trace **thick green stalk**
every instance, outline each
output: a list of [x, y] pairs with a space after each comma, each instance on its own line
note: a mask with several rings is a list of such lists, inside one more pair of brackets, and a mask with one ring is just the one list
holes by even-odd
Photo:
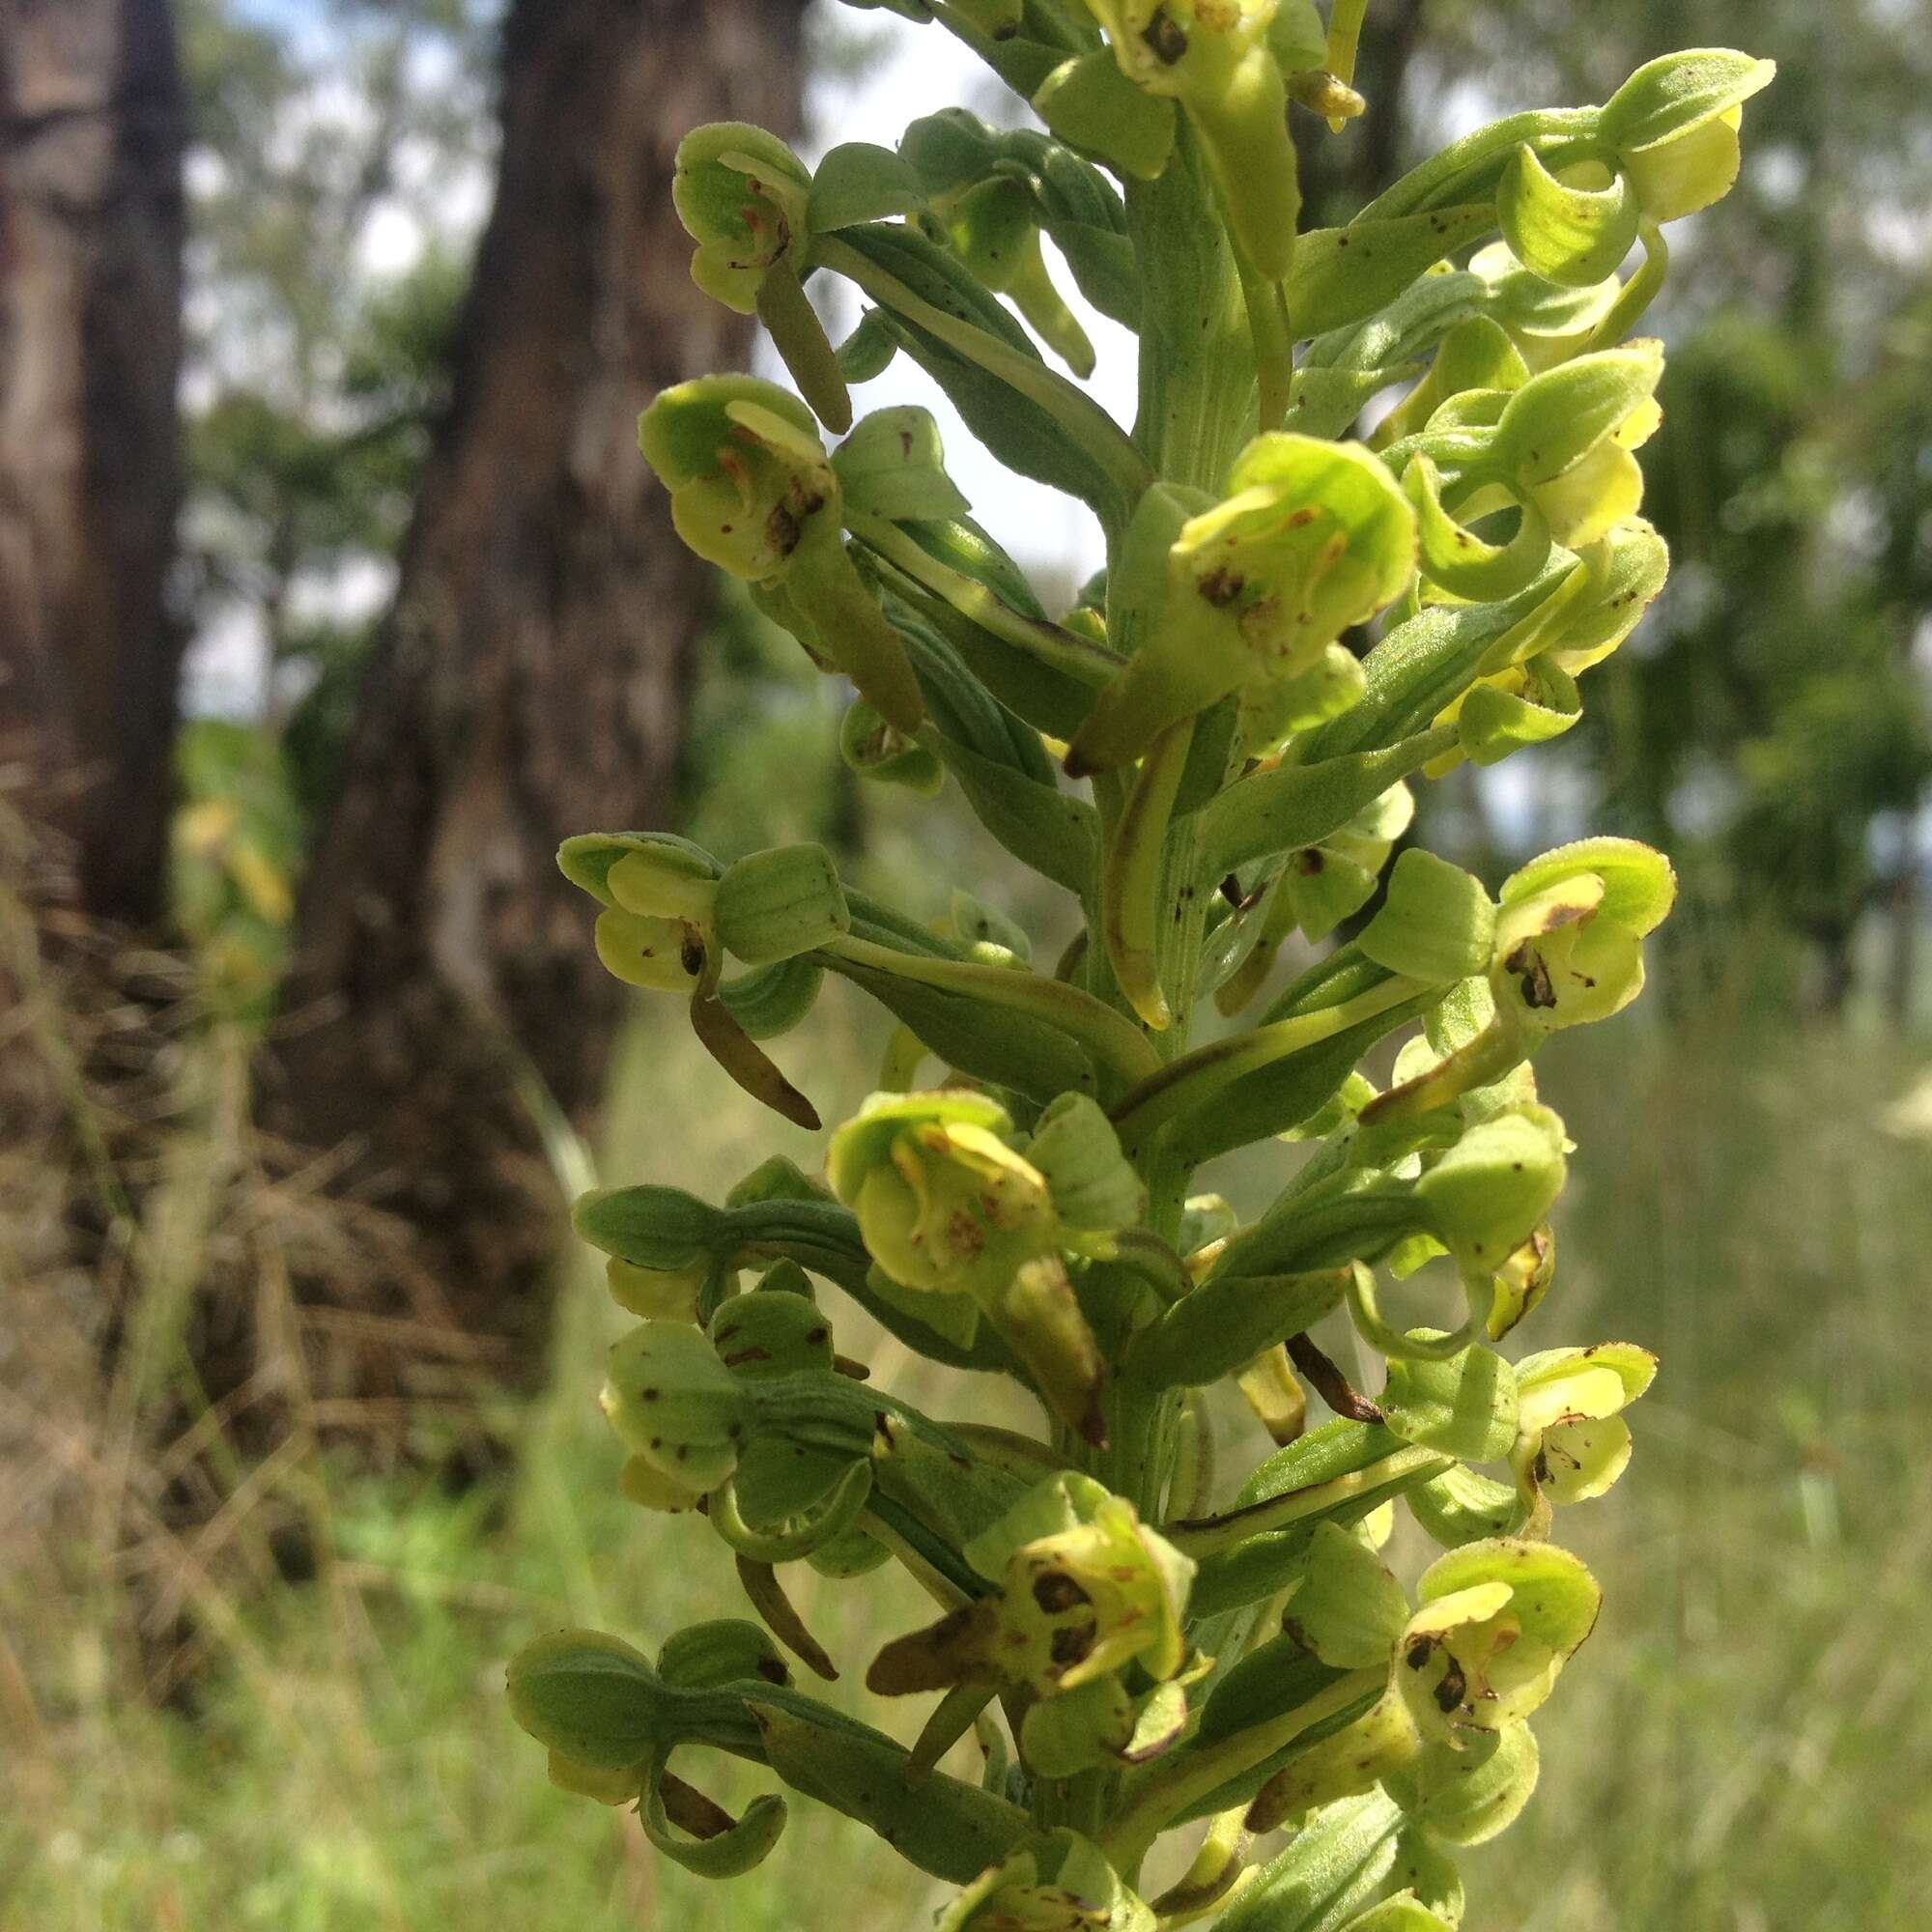
[[1130, 181], [1125, 194], [1129, 227], [1139, 263], [1143, 287], [1139, 407], [1133, 437], [1160, 478], [1215, 491], [1255, 422], [1255, 381], [1248, 321], [1235, 251], [1219, 217], [1211, 185], [1198, 142], [1182, 119], [1173, 158], [1158, 181]]

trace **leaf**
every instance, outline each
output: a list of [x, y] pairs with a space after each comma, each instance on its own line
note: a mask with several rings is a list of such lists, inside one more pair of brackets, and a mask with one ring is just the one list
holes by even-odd
[[773, 1769], [796, 1789], [870, 1827], [909, 1862], [933, 1876], [963, 1886], [1005, 1856], [1029, 1831], [1029, 1816], [1014, 1804], [938, 1772], [914, 1780], [905, 1749], [863, 1726], [812, 1722], [768, 1702], [747, 1699]]
[[1495, 208], [1486, 202], [1378, 220], [1357, 221], [1346, 227], [1308, 231], [1299, 237], [1285, 291], [1290, 320], [1296, 339], [1321, 336], [1370, 317], [1403, 294], [1430, 267], [1495, 227]]
[[1217, 1925], [1217, 1932], [1341, 1932], [1350, 1918], [1374, 1901], [1378, 1890], [1395, 1862], [1403, 1813], [1391, 1800], [1379, 1793], [1344, 1800], [1320, 1811], [1282, 1853], [1266, 1863]]

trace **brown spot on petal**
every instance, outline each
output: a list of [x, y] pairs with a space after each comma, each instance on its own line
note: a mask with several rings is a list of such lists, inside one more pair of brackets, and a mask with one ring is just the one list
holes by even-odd
[[1091, 1597], [1073, 1577], [1061, 1571], [1046, 1571], [1036, 1577], [1031, 1587], [1036, 1604], [1046, 1614], [1058, 1614], [1091, 1603]]
[[1071, 1668], [1085, 1660], [1094, 1647], [1094, 1634], [1091, 1628], [1067, 1627], [1056, 1631], [1051, 1638], [1050, 1653], [1053, 1662], [1063, 1670]]
[[1146, 44], [1164, 65], [1173, 66], [1187, 54], [1188, 44], [1187, 33], [1161, 8], [1156, 8], [1141, 37]]

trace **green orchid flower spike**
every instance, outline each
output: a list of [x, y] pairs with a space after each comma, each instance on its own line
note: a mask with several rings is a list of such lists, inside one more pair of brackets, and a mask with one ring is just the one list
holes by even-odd
[[[809, 169], [775, 136], [735, 123], [697, 128], [680, 145], [674, 197], [701, 289], [764, 323], [794, 387], [720, 374], [666, 389], [639, 432], [676, 533], [842, 680], [840, 754], [914, 810], [952, 793], [1036, 887], [944, 878], [938, 844], [901, 904], [812, 844], [716, 856], [662, 830], [582, 834], [558, 858], [590, 905], [584, 940], [625, 984], [675, 999], [724, 1075], [806, 1132], [820, 1119], [765, 1050], [811, 1015], [828, 974], [857, 987], [878, 1091], [817, 1143], [761, 1159], [719, 1201], [648, 1179], [590, 1191], [572, 1211], [630, 1325], [609, 1352], [603, 1392], [616, 1490], [694, 1551], [693, 1588], [735, 1590], [751, 1611], [656, 1638], [553, 1632], [513, 1660], [510, 1706], [564, 1790], [635, 1810], [653, 1854], [723, 1880], [765, 1859], [797, 1803], [833, 1808], [950, 1889], [941, 1932], [1440, 1932], [1476, 1919], [1457, 1862], [1531, 1803], [1556, 1685], [1597, 1619], [1599, 1584], [1553, 1536], [1625, 1476], [1655, 1358], [1636, 1342], [1565, 1338], [1559, 1235], [1577, 1148], [1534, 1065], [1551, 1034], [1616, 1019], [1640, 992], [1676, 889], [1667, 858], [1627, 838], [1584, 838], [1483, 876], [1428, 849], [1431, 786], [1541, 748], [1577, 724], [1593, 668], [1621, 647], [1666, 584], [1668, 552], [1640, 511], [1665, 349], [1637, 329], [1672, 270], [1668, 226], [1720, 200], [1739, 175], [1742, 113], [1771, 67], [1723, 48], [1664, 55], [1594, 105], [1533, 109], [1461, 135], [1334, 227], [1300, 230], [1293, 115], [1356, 116], [1378, 14], [1350, 0], [868, 0], [952, 41], [1014, 96], [1008, 111], [925, 114], [892, 147], [843, 142]], [[987, 457], [1091, 512], [1107, 559], [1066, 607], [1033, 582], [949, 473], [937, 417], [916, 402], [854, 412], [850, 392], [896, 362], [930, 379]], [[869, 1657], [867, 1693], [925, 1702], [910, 1746], [796, 1689], [865, 1666], [791, 1580], [807, 1563], [821, 1600], [896, 1568], [936, 1608]], [[1140, 381], [1130, 427], [1081, 385], [1094, 365], [1093, 310], [1133, 336]], [[776, 1782], [732, 1815], [685, 1775], [719, 1749]], [[898, 1389], [909, 1357], [980, 1378], [943, 1420]], [[863, 310], [836, 351], [804, 290], [836, 276]], [[1259, 1211], [1236, 1215], [1216, 1163], [1238, 1152]], [[1268, 1454], [1230, 1466], [1244, 1404]]]

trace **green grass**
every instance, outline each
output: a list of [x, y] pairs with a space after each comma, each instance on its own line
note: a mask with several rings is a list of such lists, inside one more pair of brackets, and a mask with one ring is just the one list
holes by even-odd
[[[1556, 1288], [1523, 1345], [1625, 1336], [1660, 1351], [1664, 1372], [1634, 1417], [1639, 1451], [1621, 1488], [1560, 1521], [1607, 1586], [1605, 1617], [1540, 1721], [1545, 1784], [1522, 1823], [1468, 1859], [1472, 1926], [1534, 1932], [1833, 1932], [1932, 1923], [1932, 1707], [1920, 1686], [1932, 1580], [1932, 1369], [1927, 1368], [1922, 1259], [1932, 1238], [1931, 1146], [1888, 1138], [1877, 1116], [1906, 1077], [1894, 1054], [1825, 1040], [1765, 1063], [1626, 1024], [1552, 1053], [1544, 1083], [1580, 1144]], [[40, 1547], [1, 1580], [0, 1926], [7, 1932], [599, 1932], [599, 1928], [893, 1928], [924, 1925], [934, 1895], [851, 1827], [806, 1808], [759, 1874], [710, 1888], [653, 1859], [630, 1819], [554, 1792], [501, 1706], [501, 1662], [526, 1634], [564, 1620], [602, 1623], [649, 1645], [688, 1617], [736, 1608], [723, 1549], [695, 1524], [643, 1518], [610, 1492], [617, 1456], [594, 1412], [595, 1355], [611, 1322], [593, 1272], [573, 1267], [551, 1398], [526, 1418], [518, 1477], [450, 1496], [429, 1478], [355, 1476], [316, 1459], [276, 1473], [324, 1539], [315, 1583], [223, 1596], [175, 1548], [167, 1575], [212, 1642], [207, 1664], [178, 1706], [160, 1709], [129, 1688], [116, 1580], [85, 1560], [86, 1524], [44, 1524]], [[810, 1160], [810, 1138], [750, 1118], [679, 1042], [640, 1038], [611, 1131], [607, 1178], [666, 1174], [718, 1188], [778, 1144]], [[798, 1570], [800, 1605], [854, 1681], [878, 1636], [925, 1613], [902, 1581], [828, 1584]], [[869, 1026], [838, 1003], [799, 1069], [831, 1118], [865, 1089]], [[687, 1773], [727, 1798], [755, 1789], [756, 1775], [695, 1758]]]

